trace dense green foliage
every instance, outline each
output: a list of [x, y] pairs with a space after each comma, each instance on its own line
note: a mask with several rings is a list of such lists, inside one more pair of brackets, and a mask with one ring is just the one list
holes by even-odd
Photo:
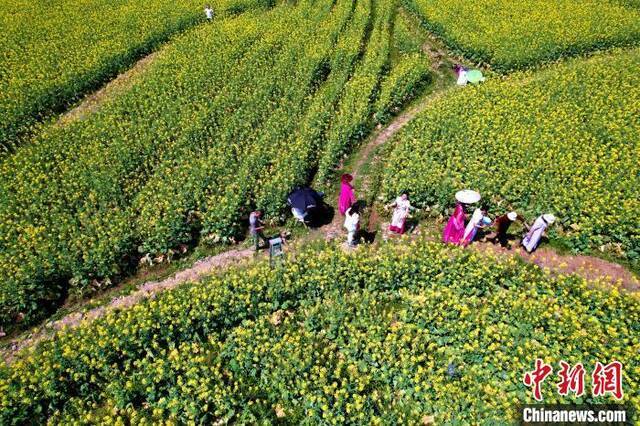
[[318, 176], [320, 181], [325, 180], [331, 177], [335, 164], [348, 154], [355, 143], [361, 140], [369, 131], [373, 125], [371, 118], [374, 108], [374, 102], [377, 96], [381, 76], [388, 71], [391, 39], [390, 32], [395, 14], [392, 5], [393, 1], [383, 0], [376, 3], [375, 15], [377, 19], [373, 22], [364, 56], [354, 71], [353, 76], [345, 86], [343, 95], [336, 107], [337, 111], [336, 119], [329, 128], [326, 135], [327, 140], [319, 163]]
[[281, 5], [268, 12], [254, 12], [235, 18], [223, 18], [190, 31], [162, 50], [142, 76], [135, 76], [130, 88], [111, 98], [95, 112], [70, 124], [45, 128], [33, 141], [0, 164], [0, 325], [9, 324], [22, 312], [27, 322], [37, 319], [43, 302], [55, 301], [69, 292], [84, 293], [126, 273], [144, 253], [161, 254], [201, 236], [207, 241], [226, 241], [244, 234], [243, 219], [256, 206], [276, 218], [283, 212], [287, 193], [296, 186], [308, 182], [318, 168], [322, 177], [330, 176], [337, 161], [374, 125], [373, 113], [379, 110], [385, 115], [408, 97], [417, 79], [425, 80], [426, 68], [415, 58], [416, 70], [402, 67], [391, 73], [378, 103], [379, 88], [388, 70], [390, 31], [394, 7], [390, 0], [351, 2], [345, 0], [336, 2], [299, 2], [296, 6]]
[[402, 55], [397, 63], [391, 70], [381, 86], [379, 96], [375, 108], [374, 121], [382, 123], [388, 121], [390, 117], [399, 111], [401, 107], [414, 98], [420, 93], [421, 89], [431, 82], [432, 77], [430, 60], [421, 53], [416, 53], [409, 55]]
[[168, 1], [164, 0], [134, 1], [128, 0], [93, 0], [81, 2], [69, 0], [40, 1], [0, 0], [0, 93], [0, 151], [16, 148], [20, 138], [31, 132], [33, 125], [50, 114], [61, 111], [84, 94], [123, 70], [144, 53], [151, 50], [171, 35], [197, 23], [203, 17], [202, 2], [193, 0]]
[[[307, 423], [415, 424], [431, 414], [438, 424], [507, 424], [517, 403], [532, 402], [531, 393], [521, 383], [523, 372], [532, 369], [536, 356], [555, 365], [561, 360], [590, 366], [597, 361], [620, 360], [624, 366], [625, 402], [639, 409], [638, 380], [640, 372], [640, 300], [636, 297], [602, 289], [572, 276], [549, 277], [535, 266], [525, 266], [514, 258], [481, 258], [474, 252], [434, 244], [412, 243], [405, 245], [388, 245], [347, 254], [338, 248], [306, 248], [282, 268], [270, 269], [267, 264], [255, 265], [160, 295], [155, 299], [62, 333], [19, 357], [10, 367], [0, 371], [0, 419], [4, 425], [28, 421], [133, 422], [167, 420], [211, 423], [222, 420], [254, 424], [262, 420]], [[557, 395], [552, 377], [543, 386], [545, 401], [569, 401]], [[586, 395], [586, 402], [605, 402]]]
[[637, 44], [640, 40], [640, 10], [624, 3], [612, 0], [529, 0], [525, 1], [503, 0], [404, 0], [405, 4], [421, 18], [428, 29], [442, 37], [451, 47], [471, 60], [489, 63], [495, 70], [504, 71], [524, 68], [543, 62], [552, 61], [564, 56], [573, 55], [620, 45]]
[[640, 259], [640, 173], [640, 90], [640, 50], [598, 56], [588, 60], [574, 60], [538, 73], [518, 73], [504, 79], [495, 79], [477, 87], [461, 88], [434, 103], [402, 132], [385, 168], [384, 189], [387, 197], [409, 188], [415, 205], [432, 207], [442, 212], [453, 203], [452, 193], [466, 186], [479, 190], [496, 215], [508, 209], [516, 209], [532, 220], [540, 213], [551, 212], [560, 218], [551, 235], [579, 251], [601, 248], [633, 261]]
[[423, 45], [427, 39], [427, 38], [422, 29], [418, 27], [413, 23], [404, 9], [400, 9], [402, 10], [397, 14], [394, 22], [393, 43], [394, 48], [401, 54], [411, 54], [421, 52]]

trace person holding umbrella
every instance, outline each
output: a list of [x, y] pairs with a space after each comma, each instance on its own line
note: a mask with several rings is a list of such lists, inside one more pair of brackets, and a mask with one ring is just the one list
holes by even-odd
[[349, 174], [343, 174], [341, 177], [341, 187], [338, 201], [338, 205], [340, 213], [344, 216], [346, 212], [356, 201], [353, 187], [351, 183], [353, 179], [353, 176]]
[[485, 77], [483, 76], [482, 71], [478, 69], [468, 70], [463, 65], [456, 64], [453, 68], [456, 73], [457, 77], [457, 85], [465, 86], [468, 83], [477, 84], [485, 81]]
[[456, 192], [455, 197], [457, 201], [456, 207], [443, 232], [443, 243], [461, 244], [465, 229], [465, 224], [466, 218], [465, 209], [465, 205], [470, 205], [478, 202], [481, 198], [480, 194], [475, 191], [466, 189]]
[[292, 210], [292, 213], [294, 217], [306, 225], [309, 223], [312, 210], [322, 206], [323, 201], [322, 200], [323, 194], [316, 191], [308, 187], [302, 187], [295, 190], [289, 194], [287, 201]]
[[458, 202], [452, 215], [451, 215], [443, 232], [443, 242], [446, 243], [459, 244], [460, 241], [464, 232], [465, 226], [466, 216], [463, 204]]
[[544, 232], [548, 226], [554, 223], [556, 219], [553, 214], [544, 214], [538, 217], [530, 228], [528, 232], [524, 237], [521, 243], [527, 251], [529, 253], [533, 252], [537, 247]]

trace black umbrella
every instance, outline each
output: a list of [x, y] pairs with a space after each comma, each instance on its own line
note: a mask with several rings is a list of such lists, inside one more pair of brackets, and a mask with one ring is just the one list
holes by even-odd
[[308, 187], [297, 189], [290, 193], [287, 199], [288, 204], [292, 207], [304, 212], [310, 208], [315, 207], [321, 204], [322, 198], [318, 192]]

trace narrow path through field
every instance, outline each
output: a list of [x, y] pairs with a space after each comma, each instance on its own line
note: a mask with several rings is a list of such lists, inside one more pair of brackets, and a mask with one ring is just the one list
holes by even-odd
[[[417, 105], [395, 117], [387, 126], [379, 129], [372, 135], [360, 149], [355, 156], [355, 160], [352, 167], [343, 171], [349, 173], [353, 176], [357, 196], [367, 194], [368, 190], [371, 185], [372, 176], [363, 173], [363, 169], [366, 164], [373, 165], [381, 159], [372, 156], [379, 147], [386, 143], [418, 114], [425, 109], [433, 102], [445, 93], [448, 89], [440, 89], [428, 95]], [[342, 224], [344, 219], [340, 214], [336, 214], [333, 219], [332, 223], [323, 228], [326, 240], [332, 240], [344, 233], [342, 228]]]
[[[254, 251], [250, 248], [236, 248], [198, 261], [191, 266], [163, 280], [144, 282], [128, 295], [116, 297], [105, 305], [82, 312], [75, 312], [19, 336], [6, 348], [0, 349], [0, 353], [7, 363], [11, 363], [17, 351], [49, 338], [57, 331], [66, 327], [73, 328], [85, 321], [90, 321], [102, 317], [111, 311], [130, 307], [144, 300], [188, 282], [196, 282], [205, 276], [254, 258]], [[384, 127], [379, 127], [361, 146], [350, 162], [352, 166], [343, 171], [353, 174], [357, 195], [376, 199], [370, 192], [375, 174], [369, 173], [381, 160], [376, 154], [378, 148], [392, 140], [395, 135], [415, 117], [450, 90], [456, 90], [440, 67], [447, 62], [444, 52], [427, 44], [422, 48], [425, 53], [438, 51], [433, 55], [435, 82], [430, 91], [416, 104], [396, 117]], [[486, 243], [472, 243], [471, 248], [482, 253], [494, 253], [500, 255], [517, 255], [527, 262], [536, 264], [552, 273], [573, 273], [589, 279], [603, 279], [632, 291], [640, 291], [640, 282], [632, 273], [620, 265], [590, 256], [561, 255], [549, 247], [542, 247], [531, 256], [517, 248], [508, 250]], [[98, 108], [110, 95], [128, 86], [133, 76], [144, 71], [157, 55], [157, 51], [141, 60], [132, 68], [107, 84], [104, 88], [89, 96], [79, 105], [65, 114], [59, 121], [63, 124], [82, 117]], [[326, 240], [345, 239], [345, 234], [342, 229], [343, 217], [336, 213], [332, 223], [311, 234], [320, 235]], [[384, 223], [377, 212], [376, 206], [370, 206], [369, 222], [361, 226], [365, 229], [378, 232], [383, 240], [395, 239], [385, 231], [389, 223]], [[439, 224], [419, 224], [418, 231], [409, 238], [437, 238], [439, 230], [435, 229]], [[432, 228], [421, 230], [420, 226], [427, 226]]]
[[80, 101], [78, 105], [61, 115], [56, 125], [63, 126], [71, 122], [82, 118], [98, 109], [106, 100], [130, 87], [132, 83], [132, 78], [145, 72], [161, 50], [156, 50], [137, 61], [133, 66], [110, 81], [97, 91], [89, 94]]
[[[517, 255], [526, 262], [534, 264], [555, 274], [575, 274], [590, 280], [599, 279], [633, 292], [640, 291], [640, 280], [630, 271], [621, 265], [592, 256], [559, 254], [554, 248], [542, 246], [531, 255], [519, 247], [518, 241], [513, 241], [513, 249], [506, 249], [490, 243], [482, 242], [475, 242], [470, 247], [482, 253], [488, 253], [502, 255]], [[386, 143], [418, 114], [447, 92], [449, 88], [445, 87], [428, 95], [416, 106], [398, 116], [384, 128], [375, 133], [361, 148], [357, 154], [351, 170], [344, 170], [354, 175], [354, 184], [358, 194], [366, 194], [372, 184], [371, 180], [374, 176], [363, 174], [362, 171], [366, 164], [369, 169], [381, 159], [372, 156], [377, 148]], [[378, 213], [379, 207], [370, 206], [369, 221], [361, 226], [371, 232], [377, 231], [384, 240], [392, 238], [387, 231], [388, 223], [381, 223], [381, 219]], [[343, 217], [337, 213], [332, 223], [323, 230], [327, 241], [339, 238], [345, 239], [345, 233], [342, 227]], [[440, 229], [430, 229], [431, 233], [439, 234]], [[423, 232], [418, 232], [411, 238], [419, 238]], [[431, 223], [432, 227], [438, 226]]]
[[130, 307], [148, 298], [154, 298], [157, 294], [188, 282], [195, 282], [217, 270], [221, 270], [233, 265], [238, 265], [244, 260], [251, 259], [255, 253], [253, 249], [233, 249], [214, 256], [207, 257], [196, 262], [190, 267], [179, 272], [170, 277], [160, 281], [149, 281], [140, 285], [130, 294], [113, 298], [108, 304], [91, 309], [85, 312], [78, 311], [70, 314], [59, 320], [50, 322], [25, 338], [15, 340], [8, 348], [0, 351], [7, 364], [11, 362], [15, 353], [21, 349], [34, 345], [66, 327], [71, 328], [78, 326], [84, 321], [90, 321], [102, 317], [111, 311]]
[[640, 281], [633, 273], [622, 266], [596, 257], [584, 255], [564, 255], [547, 246], [541, 246], [532, 254], [527, 253], [524, 249], [519, 246], [519, 241], [514, 241], [513, 249], [506, 249], [494, 244], [483, 242], [474, 245], [474, 248], [480, 251], [505, 255], [517, 255], [527, 262], [537, 265], [554, 274], [575, 274], [590, 280], [599, 279], [633, 292], [640, 291]]

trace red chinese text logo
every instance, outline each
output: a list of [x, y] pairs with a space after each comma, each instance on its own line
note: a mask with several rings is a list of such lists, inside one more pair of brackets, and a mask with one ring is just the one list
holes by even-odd
[[[606, 365], [596, 362], [592, 375], [592, 394], [594, 397], [610, 395], [619, 400], [623, 399], [622, 380], [622, 364], [616, 360]], [[563, 360], [559, 362], [560, 370], [558, 373], [559, 381], [556, 385], [558, 394], [566, 396], [572, 393], [577, 397], [581, 397], [585, 392], [585, 379], [586, 371], [581, 362], [573, 366]], [[542, 359], [536, 359], [535, 368], [531, 371], [526, 371], [522, 381], [526, 386], [531, 388], [534, 399], [541, 402], [543, 399], [541, 387], [545, 379], [554, 372], [552, 366], [544, 363]]]
[[592, 374], [592, 392], [594, 396], [605, 396], [606, 394], [610, 394], [615, 398], [619, 400], [623, 398], [622, 383], [622, 365], [619, 361], [614, 361], [604, 366], [600, 362], [596, 362], [595, 368]]
[[544, 398], [542, 398], [541, 386], [546, 377], [552, 373], [553, 369], [550, 365], [546, 364], [540, 359], [536, 359], [535, 365], [535, 369], [533, 371], [525, 373], [523, 381], [525, 385], [529, 387], [533, 387], [533, 395], [536, 400], [540, 401]]

